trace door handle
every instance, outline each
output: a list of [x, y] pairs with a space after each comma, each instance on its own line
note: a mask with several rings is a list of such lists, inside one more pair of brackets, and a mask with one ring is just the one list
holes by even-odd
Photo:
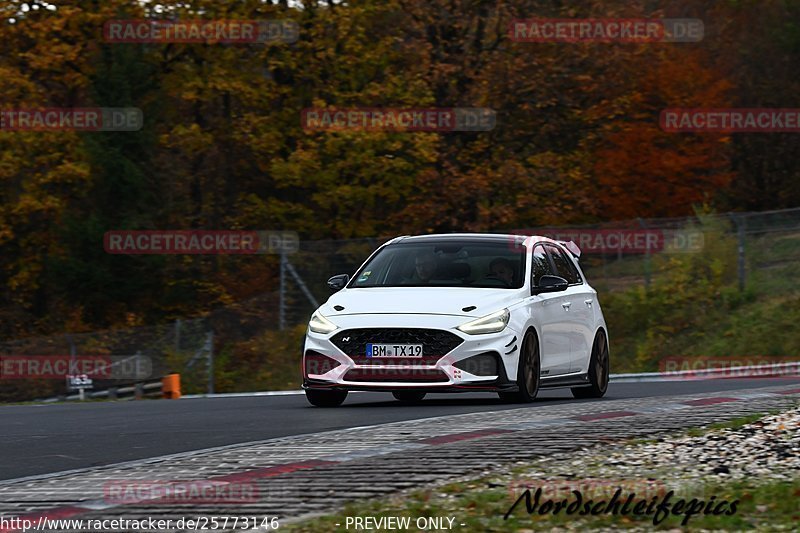
[[562, 307], [566, 310], [570, 310], [569, 309], [571, 305], [571, 302], [564, 302], [566, 303], [562, 303]]
[[583, 302], [588, 306], [591, 307], [593, 303], [593, 301], [592, 299], [588, 299]]

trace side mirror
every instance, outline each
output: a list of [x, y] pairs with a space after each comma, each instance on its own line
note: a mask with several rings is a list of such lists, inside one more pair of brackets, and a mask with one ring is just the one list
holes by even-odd
[[534, 295], [543, 293], [558, 292], [566, 290], [569, 284], [567, 280], [561, 277], [552, 275], [544, 275], [540, 278], [538, 286], [532, 288], [532, 294]]
[[349, 280], [349, 274], [342, 274], [331, 277], [327, 282], [328, 287], [335, 292], [340, 290], [344, 288], [347, 284]]

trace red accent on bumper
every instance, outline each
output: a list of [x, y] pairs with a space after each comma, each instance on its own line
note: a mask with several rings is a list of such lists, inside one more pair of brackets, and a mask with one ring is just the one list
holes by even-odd
[[447, 383], [449, 380], [448, 376], [440, 369], [412, 368], [354, 368], [350, 370], [344, 375], [343, 380], [351, 382], [441, 382]]

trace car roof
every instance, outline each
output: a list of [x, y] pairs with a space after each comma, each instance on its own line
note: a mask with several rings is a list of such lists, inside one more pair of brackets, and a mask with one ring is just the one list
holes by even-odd
[[384, 245], [403, 243], [414, 243], [429, 242], [433, 243], [461, 241], [494, 243], [499, 242], [508, 242], [511, 240], [518, 244], [527, 243], [528, 247], [536, 243], [544, 242], [553, 244], [564, 248], [577, 259], [581, 256], [581, 251], [574, 242], [559, 241], [543, 236], [532, 235], [514, 234], [472, 233], [451, 233], [449, 234], [434, 234], [411, 236], [401, 236], [387, 241]]
[[400, 237], [393, 242], [397, 243], [402, 242], [406, 243], [417, 242], [442, 242], [463, 241], [467, 240], [472, 241], [499, 242], [508, 242], [509, 239], [522, 240], [528, 237], [522, 235], [504, 234], [473, 233], [452, 233], [448, 234], [434, 234]]

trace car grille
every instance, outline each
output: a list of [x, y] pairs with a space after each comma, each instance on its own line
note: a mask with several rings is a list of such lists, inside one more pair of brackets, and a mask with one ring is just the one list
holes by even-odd
[[411, 367], [405, 368], [355, 368], [348, 371], [344, 377], [344, 381], [357, 382], [443, 382], [448, 382], [448, 376], [442, 371], [438, 369]]
[[[461, 338], [454, 334], [443, 330], [414, 328], [365, 328], [346, 330], [337, 334], [331, 339], [334, 345], [351, 358], [359, 365], [388, 365], [406, 363], [412, 361], [416, 364], [434, 364], [442, 357], [447, 354], [463, 342]], [[423, 344], [423, 358], [366, 358], [366, 347], [367, 343], [378, 343]]]

